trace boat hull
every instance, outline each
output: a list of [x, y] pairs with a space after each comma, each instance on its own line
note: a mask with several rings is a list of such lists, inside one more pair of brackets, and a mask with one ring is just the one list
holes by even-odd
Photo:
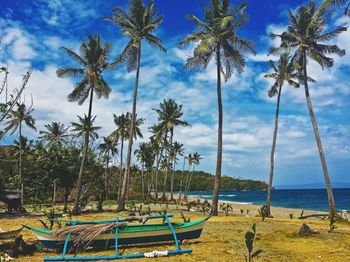
[[[174, 237], [170, 228], [165, 224], [151, 225], [134, 225], [119, 229], [118, 234], [118, 245], [128, 245], [143, 244], [159, 242], [166, 242], [173, 241]], [[174, 223], [173, 226], [177, 236], [177, 239], [181, 241], [185, 239], [195, 239], [200, 237], [206, 220], [207, 219], [186, 223]], [[27, 227], [35, 234], [45, 248], [56, 250], [62, 250], [65, 242], [65, 238], [57, 239], [52, 238], [51, 231]], [[103, 233], [91, 242], [90, 246], [95, 249], [106, 249], [115, 247], [115, 230]], [[68, 250], [73, 245], [73, 241], [68, 241]]]

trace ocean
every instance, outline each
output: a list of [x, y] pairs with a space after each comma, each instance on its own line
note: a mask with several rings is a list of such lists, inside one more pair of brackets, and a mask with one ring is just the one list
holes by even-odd
[[[312, 210], [328, 211], [328, 206], [327, 193], [326, 189], [276, 189], [272, 191], [271, 201], [271, 205], [276, 207], [293, 208]], [[266, 203], [266, 191], [227, 191], [225, 192], [220, 192], [219, 196], [219, 200], [243, 204], [251, 204], [262, 205]], [[334, 196], [337, 210], [350, 210], [350, 189], [344, 188], [340, 189], [333, 189]], [[188, 194], [194, 196], [200, 196], [211, 201], [212, 197], [212, 192], [201, 192], [193, 191]]]

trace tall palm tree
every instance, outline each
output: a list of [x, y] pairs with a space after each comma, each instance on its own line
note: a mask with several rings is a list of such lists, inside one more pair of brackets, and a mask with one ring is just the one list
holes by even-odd
[[201, 68], [206, 69], [213, 57], [216, 63], [217, 79], [218, 118], [218, 131], [217, 154], [216, 170], [213, 193], [213, 203], [211, 212], [214, 216], [218, 214], [218, 197], [220, 186], [222, 159], [222, 134], [223, 116], [221, 86], [221, 73], [224, 77], [224, 81], [228, 81], [232, 75], [233, 71], [242, 72], [245, 65], [245, 60], [242, 53], [255, 53], [252, 42], [243, 39], [238, 36], [237, 30], [243, 26], [249, 19], [248, 14], [243, 11], [248, 4], [244, 2], [236, 6], [231, 5], [230, 0], [211, 0], [210, 6], [204, 9], [204, 22], [192, 14], [187, 18], [195, 23], [199, 30], [189, 35], [179, 43], [181, 47], [189, 43], [197, 43], [193, 56], [187, 59], [185, 69]]
[[158, 113], [158, 117], [159, 125], [163, 126], [167, 133], [170, 133], [169, 144], [168, 155], [167, 160], [168, 166], [166, 172], [164, 176], [163, 193], [162, 198], [163, 202], [165, 199], [165, 194], [168, 174], [169, 172], [170, 158], [170, 154], [172, 146], [174, 130], [175, 127], [180, 125], [183, 126], [188, 126], [188, 123], [180, 118], [183, 116], [182, 105], [177, 104], [174, 99], [169, 99], [163, 101], [160, 105], [160, 109], [153, 109]]
[[[110, 137], [115, 140], [121, 140], [121, 146], [120, 165], [120, 169], [118, 183], [118, 200], [119, 198], [122, 186], [121, 180], [122, 182], [123, 164], [123, 155], [124, 141], [129, 140], [130, 128], [130, 124], [132, 117], [131, 113], [127, 112], [126, 114], [122, 114], [119, 116], [115, 116], [117, 115], [113, 114], [114, 118], [114, 122], [117, 127], [109, 136]], [[144, 123], [144, 119], [142, 118], [137, 118], [134, 125], [133, 126], [133, 139], [136, 140], [139, 138], [143, 138], [143, 136], [140, 127]]]
[[190, 169], [192, 165], [194, 160], [193, 155], [194, 154], [189, 153], [186, 159], [187, 159], [188, 165], [188, 167], [186, 179], [184, 190], [184, 199], [187, 200], [187, 192], [189, 187], [190, 175]]
[[106, 158], [106, 169], [104, 183], [104, 198], [107, 199], [108, 191], [108, 183], [109, 169], [109, 165], [111, 157], [113, 158], [117, 153], [118, 155], [117, 140], [113, 139], [109, 137], [102, 137], [102, 143], [100, 143], [98, 147], [100, 151]]
[[188, 157], [186, 156], [184, 156], [183, 161], [183, 167], [181, 175], [180, 184], [180, 188], [179, 193], [178, 200], [182, 200], [181, 199], [182, 192], [183, 180], [185, 169], [186, 160], [188, 160]]
[[144, 202], [146, 199], [146, 195], [145, 191], [146, 183], [144, 173], [145, 167], [147, 172], [148, 171], [149, 171], [153, 164], [154, 160], [153, 152], [151, 143], [147, 143], [143, 142], [139, 144], [139, 148], [135, 150], [134, 154], [136, 155], [137, 159], [141, 164], [141, 180], [142, 198]]
[[117, 117], [114, 113], [113, 115], [114, 119], [114, 124], [115, 124], [117, 128], [110, 134], [110, 137], [115, 140], [118, 141], [120, 140], [120, 169], [118, 183], [118, 198], [119, 200], [119, 196], [121, 187], [121, 182], [123, 167], [123, 161], [124, 141], [129, 138], [128, 131], [128, 127], [130, 124], [129, 119], [131, 118], [127, 115], [131, 113], [124, 114], [124, 113], [118, 116]]
[[155, 153], [155, 159], [154, 180], [154, 185], [155, 197], [156, 203], [158, 200], [158, 178], [159, 168], [160, 164], [163, 159], [163, 152], [167, 145], [167, 135], [166, 128], [158, 123], [154, 125], [149, 128], [151, 133], [154, 134], [150, 137], [150, 141], [152, 145], [153, 150]]
[[157, 17], [157, 10], [154, 6], [154, 1], [150, 0], [147, 7], [141, 0], [131, 0], [127, 10], [120, 7], [114, 7], [112, 18], [106, 18], [106, 20], [111, 22], [121, 28], [123, 34], [129, 37], [130, 39], [119, 58], [118, 57], [119, 62], [126, 62], [128, 71], [130, 72], [136, 70], [135, 84], [133, 96], [132, 115], [130, 126], [130, 130], [126, 166], [121, 193], [118, 202], [118, 211], [125, 210], [125, 198], [127, 190], [128, 180], [129, 176], [133, 141], [133, 132], [136, 119], [136, 113], [137, 95], [141, 61], [141, 54], [142, 40], [146, 40], [148, 43], [164, 52], [166, 51], [162, 44], [161, 40], [153, 34], [162, 22], [163, 16]]
[[278, 126], [278, 122], [280, 103], [280, 99], [283, 85], [286, 82], [291, 85], [298, 88], [300, 85], [295, 79], [299, 78], [296, 72], [292, 63], [290, 63], [290, 57], [288, 53], [285, 53], [280, 56], [278, 66], [275, 66], [272, 60], [269, 61], [269, 63], [273, 71], [273, 72], [266, 74], [265, 77], [274, 79], [274, 83], [268, 92], [269, 97], [274, 97], [277, 93], [277, 101], [276, 108], [274, 125], [274, 129], [270, 159], [270, 163], [269, 182], [267, 192], [267, 197], [266, 204], [268, 216], [271, 216], [271, 208], [270, 210], [271, 202], [271, 195], [273, 178], [274, 170], [274, 158], [277, 136]]
[[174, 200], [173, 196], [174, 184], [174, 174], [176, 170], [177, 156], [183, 156], [184, 152], [184, 146], [183, 144], [176, 141], [175, 141], [172, 147], [171, 148], [171, 154], [169, 155], [171, 159], [173, 168], [171, 179], [170, 199], [170, 200]]
[[296, 68], [301, 71], [307, 105], [318, 149], [324, 176], [325, 182], [327, 188], [329, 208], [329, 217], [334, 218], [336, 210], [334, 198], [331, 183], [329, 177], [326, 161], [316, 120], [313, 110], [308, 84], [307, 64], [308, 59], [312, 59], [322, 67], [331, 68], [334, 64], [334, 59], [325, 55], [330, 54], [335, 54], [339, 56], [345, 55], [345, 50], [341, 49], [336, 45], [330, 45], [323, 43], [335, 38], [348, 28], [344, 27], [339, 27], [334, 30], [328, 32], [324, 32], [327, 25], [326, 21], [329, 13], [325, 5], [317, 6], [316, 2], [311, 1], [308, 5], [301, 6], [294, 15], [289, 9], [289, 25], [288, 30], [279, 35], [271, 33], [272, 38], [278, 37], [282, 40], [280, 47], [270, 49], [274, 53], [283, 50], [292, 51], [293, 55], [291, 59]]
[[22, 140], [23, 142], [22, 135], [22, 122], [31, 129], [36, 130], [35, 124], [35, 120], [32, 116], [33, 109], [31, 106], [27, 109], [25, 104], [16, 102], [16, 106], [17, 106], [16, 110], [11, 110], [6, 118], [8, 119], [4, 126], [6, 126], [4, 130], [5, 133], [10, 132], [10, 136], [18, 129], [19, 138], [19, 142], [18, 146], [19, 150], [19, 156], [18, 169], [20, 182], [21, 202], [21, 210], [24, 203], [24, 187], [22, 171]]
[[[91, 120], [93, 98], [94, 92], [99, 99], [101, 97], [108, 98], [111, 89], [103, 77], [104, 70], [105, 71], [112, 68], [112, 64], [107, 62], [111, 50], [111, 46], [109, 42], [101, 43], [101, 36], [97, 35], [96, 36], [88, 35], [88, 41], [81, 40], [80, 55], [65, 47], [62, 49], [81, 66], [80, 68], [66, 67], [57, 70], [56, 72], [58, 77], [62, 78], [69, 77], [84, 77], [81, 81], [75, 84], [75, 88], [68, 96], [68, 100], [71, 102], [78, 102], [79, 105], [83, 104], [88, 97], [89, 97], [88, 119]], [[80, 200], [82, 187], [83, 173], [87, 157], [90, 136], [88, 131], [84, 138], [84, 145], [83, 154], [77, 185], [77, 195], [74, 209], [75, 213], [79, 213], [80, 207]]]
[[67, 143], [67, 139], [69, 136], [68, 132], [69, 126], [67, 127], [59, 122], [53, 122], [50, 124], [46, 124], [45, 127], [47, 130], [42, 131], [38, 132], [43, 136], [39, 136], [39, 139], [41, 139], [46, 142], [48, 147], [50, 147], [53, 145], [57, 145], [65, 144]]

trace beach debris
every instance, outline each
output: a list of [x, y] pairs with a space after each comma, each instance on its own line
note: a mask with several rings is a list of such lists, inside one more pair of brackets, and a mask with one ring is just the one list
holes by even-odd
[[186, 218], [183, 213], [184, 212], [180, 212], [180, 214], [182, 218], [185, 223], [188, 222], [190, 222], [190, 218]]
[[307, 224], [303, 223], [300, 229], [299, 230], [298, 235], [301, 236], [310, 236], [316, 234], [320, 234], [320, 232], [309, 227]]
[[253, 224], [251, 228], [245, 233], [245, 241], [246, 247], [248, 252], [243, 254], [246, 262], [253, 262], [255, 258], [257, 258], [259, 254], [260, 254], [264, 251], [261, 249], [259, 249], [255, 251], [253, 251], [254, 245], [254, 241], [256, 238], [256, 224]]
[[164, 256], [168, 256], [168, 252], [167, 250], [165, 251], [158, 251], [156, 250], [151, 252], [145, 253], [144, 252], [144, 256], [148, 258], [151, 258]]
[[3, 254], [5, 255], [0, 255], [0, 262], [4, 262], [7, 261], [5, 262], [10, 261], [15, 259], [13, 258], [6, 253]]

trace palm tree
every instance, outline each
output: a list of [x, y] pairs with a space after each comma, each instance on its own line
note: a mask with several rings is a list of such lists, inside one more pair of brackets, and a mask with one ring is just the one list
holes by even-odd
[[195, 152], [192, 156], [191, 161], [192, 166], [193, 164], [191, 175], [190, 173], [189, 178], [186, 191], [187, 192], [189, 191], [192, 178], [193, 174], [195, 170], [195, 167], [199, 165], [200, 164], [200, 160], [202, 159], [199, 153]]
[[249, 17], [244, 11], [248, 3], [244, 2], [237, 6], [231, 5], [230, 0], [211, 0], [210, 6], [204, 9], [204, 22], [192, 14], [187, 18], [195, 23], [199, 30], [189, 35], [185, 39], [180, 42], [180, 47], [190, 43], [197, 43], [192, 57], [188, 58], [185, 68], [188, 69], [201, 68], [206, 69], [212, 59], [215, 58], [217, 75], [218, 122], [218, 133], [216, 169], [214, 185], [212, 207], [211, 214], [218, 215], [218, 197], [220, 186], [222, 159], [222, 132], [223, 116], [221, 86], [221, 73], [225, 81], [229, 80], [234, 70], [238, 72], [242, 72], [245, 65], [245, 60], [241, 52], [255, 53], [252, 42], [243, 39], [238, 36], [237, 31], [240, 28], [248, 21]]
[[[134, 154], [136, 155], [137, 159], [141, 164], [141, 180], [142, 198], [144, 202], [146, 200], [145, 187], [146, 184], [144, 174], [145, 167], [148, 172], [151, 167], [152, 167], [154, 160], [154, 156], [151, 143], [146, 143], [144, 142], [139, 144], [139, 148], [135, 150]], [[148, 189], [149, 191], [149, 186]]]
[[[111, 46], [109, 42], [101, 43], [101, 36], [97, 35], [97, 36], [88, 35], [88, 41], [81, 40], [80, 55], [65, 47], [62, 49], [82, 67], [79, 68], [67, 67], [56, 70], [57, 76], [61, 78], [70, 77], [84, 77], [81, 81], [75, 84], [75, 88], [68, 96], [68, 100], [71, 102], [77, 102], [81, 106], [90, 95], [89, 102], [89, 106], [87, 118], [91, 121], [93, 97], [94, 93], [95, 93], [99, 99], [101, 97], [108, 98], [111, 89], [103, 77], [104, 70], [105, 71], [112, 68], [112, 64], [107, 62], [111, 50]], [[84, 138], [84, 147], [77, 185], [77, 195], [74, 209], [75, 213], [79, 213], [80, 205], [80, 200], [82, 185], [83, 173], [87, 157], [90, 136], [88, 131]]]
[[301, 72], [308, 109], [318, 149], [324, 176], [325, 182], [327, 188], [329, 208], [329, 217], [334, 218], [336, 210], [334, 198], [324, 153], [315, 116], [313, 110], [308, 84], [307, 64], [308, 58], [313, 60], [323, 68], [325, 67], [329, 68], [334, 65], [334, 59], [326, 56], [328, 54], [335, 54], [339, 56], [345, 55], [345, 50], [340, 49], [337, 45], [328, 45], [323, 43], [335, 38], [348, 28], [344, 27], [339, 27], [329, 32], [324, 32], [326, 25], [326, 20], [329, 14], [324, 4], [318, 7], [315, 2], [311, 2], [307, 5], [302, 6], [296, 11], [296, 15], [289, 9], [289, 24], [288, 30], [279, 35], [271, 33], [272, 38], [278, 37], [282, 40], [280, 47], [272, 48], [271, 52], [275, 53], [281, 50], [292, 50], [294, 54], [291, 59], [296, 68]]
[[85, 139], [86, 136], [89, 136], [89, 140], [95, 140], [99, 138], [97, 131], [103, 127], [99, 126], [94, 126], [94, 122], [97, 116], [93, 116], [89, 118], [85, 113], [83, 117], [77, 115], [79, 122], [71, 122], [72, 128], [73, 133], [74, 131], [74, 136], [80, 138]]
[[19, 134], [19, 142], [18, 146], [19, 150], [19, 160], [18, 167], [20, 183], [21, 199], [21, 210], [24, 203], [24, 186], [22, 172], [22, 140], [23, 142], [22, 135], [22, 123], [23, 123], [30, 128], [36, 131], [35, 123], [35, 119], [31, 116], [34, 109], [31, 106], [27, 109], [25, 104], [16, 102], [17, 109], [10, 111], [7, 117], [7, 123], [6, 121], [5, 126], [4, 133], [10, 132], [11, 136], [18, 128]]
[[194, 160], [193, 155], [194, 154], [189, 153], [186, 159], [187, 159], [188, 163], [188, 167], [186, 179], [184, 190], [184, 199], [187, 200], [187, 192], [189, 187], [190, 173], [190, 169], [192, 165]]
[[183, 180], [185, 169], [186, 160], [188, 160], [188, 157], [186, 156], [184, 156], [183, 161], [183, 167], [181, 175], [180, 184], [180, 188], [179, 193], [178, 200], [182, 200], [181, 199], [182, 192]]
[[167, 145], [167, 134], [166, 129], [164, 125], [156, 124], [149, 128], [151, 133], [154, 134], [150, 137], [150, 141], [152, 145], [153, 150], [155, 153], [155, 160], [154, 181], [154, 185], [155, 197], [156, 203], [158, 200], [158, 180], [159, 166], [163, 158], [163, 152], [165, 148]]
[[[125, 114], [121, 114], [120, 116], [115, 116], [117, 115], [113, 114], [114, 118], [114, 122], [117, 127], [117, 129], [112, 132], [109, 136], [113, 139], [119, 141], [117, 140], [121, 139], [121, 145], [120, 166], [118, 191], [118, 200], [120, 195], [122, 183], [121, 182], [122, 178], [123, 166], [123, 155], [124, 141], [129, 139], [130, 129], [131, 115], [130, 111]], [[133, 139], [137, 141], [137, 138], [143, 138], [143, 136], [140, 127], [144, 122], [144, 118], [137, 118], [134, 125], [133, 134]]]
[[136, 70], [135, 86], [134, 87], [132, 111], [132, 116], [130, 124], [130, 130], [126, 166], [121, 193], [118, 202], [118, 211], [125, 210], [125, 199], [127, 188], [130, 168], [133, 140], [133, 132], [136, 119], [136, 113], [137, 93], [138, 89], [141, 60], [141, 54], [142, 40], [146, 40], [148, 43], [164, 52], [166, 51], [162, 44], [161, 40], [153, 34], [156, 30], [158, 26], [162, 23], [163, 17], [157, 17], [157, 10], [154, 6], [154, 1], [150, 0], [148, 6], [143, 4], [142, 0], [131, 0], [127, 10], [119, 7], [113, 7], [113, 14], [112, 18], [106, 18], [106, 20], [113, 23], [122, 29], [123, 34], [131, 38], [118, 59], [119, 62], [126, 62], [128, 71], [130, 72]]
[[176, 170], [177, 156], [183, 156], [184, 152], [184, 148], [183, 147], [184, 145], [176, 141], [175, 141], [172, 147], [171, 148], [171, 154], [170, 154], [173, 168], [173, 170], [171, 178], [171, 183], [170, 196], [170, 200], [174, 200], [173, 196], [174, 184], [174, 174]]
[[120, 169], [118, 183], [118, 198], [119, 200], [119, 196], [121, 187], [121, 180], [123, 168], [123, 156], [124, 142], [128, 137], [128, 127], [130, 123], [129, 121], [130, 117], [127, 115], [131, 113], [124, 114], [124, 113], [118, 116], [117, 117], [114, 113], [113, 115], [114, 119], [114, 124], [115, 124], [117, 128], [110, 135], [111, 138], [117, 141], [121, 140], [120, 147]]
[[65, 125], [60, 123], [61, 122], [53, 122], [50, 124], [46, 124], [45, 127], [48, 130], [38, 132], [42, 135], [38, 138], [41, 139], [46, 142], [48, 147], [50, 147], [57, 144], [59, 145], [68, 143], [66, 139], [70, 136], [67, 134], [69, 127], [65, 127]]
[[[178, 105], [173, 99], [167, 99], [169, 100], [164, 100], [163, 103], [160, 103], [160, 108], [158, 109], [153, 109], [158, 113], [158, 117], [159, 125], [163, 126], [166, 131], [166, 134], [170, 133], [169, 149], [173, 148], [172, 147], [172, 145], [174, 130], [175, 126], [186, 126], [190, 125], [185, 121], [180, 119], [183, 115], [182, 109], [182, 105]], [[169, 170], [170, 160], [170, 151], [172, 150], [168, 150], [168, 155], [167, 160], [168, 166], [166, 170], [166, 173], [164, 177], [163, 192], [162, 199], [164, 202], [165, 198], [165, 194], [168, 174]]]
[[116, 140], [109, 137], [102, 137], [103, 142], [99, 144], [99, 149], [102, 154], [106, 157], [106, 169], [104, 183], [104, 195], [105, 199], [107, 199], [108, 191], [108, 184], [109, 166], [110, 158], [115, 156], [118, 152], [117, 146], [117, 142]]
[[271, 216], [271, 211], [270, 207], [271, 201], [271, 195], [273, 178], [274, 170], [274, 157], [277, 137], [278, 125], [279, 110], [280, 104], [280, 98], [283, 86], [285, 82], [295, 87], [300, 87], [299, 83], [294, 80], [298, 78], [297, 72], [296, 74], [293, 64], [290, 61], [290, 57], [288, 53], [285, 53], [280, 56], [279, 63], [277, 67], [276, 67], [271, 59], [269, 62], [270, 65], [273, 70], [273, 72], [266, 74], [265, 77], [274, 79], [275, 81], [271, 88], [269, 89], [268, 93], [269, 97], [274, 97], [277, 93], [277, 102], [275, 116], [274, 129], [270, 159], [270, 165], [269, 182], [267, 192], [267, 199], [266, 204], [268, 216]]

